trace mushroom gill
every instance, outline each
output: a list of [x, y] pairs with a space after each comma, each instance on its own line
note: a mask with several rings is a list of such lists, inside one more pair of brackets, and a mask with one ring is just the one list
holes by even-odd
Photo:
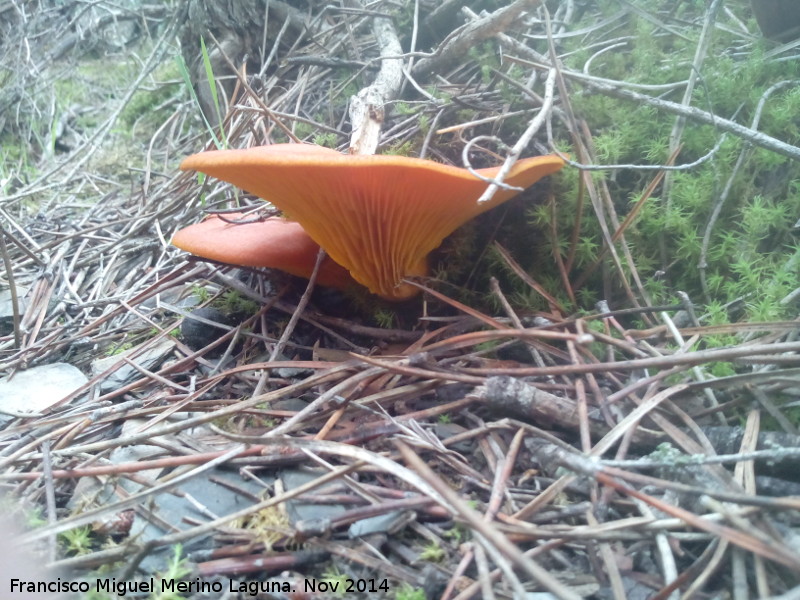
[[[396, 156], [368, 155], [345, 155], [323, 147], [297, 144], [276, 144], [241, 150], [208, 151], [187, 157], [179, 166], [184, 170], [197, 170], [235, 185], [272, 203], [290, 219], [299, 223], [312, 240], [324, 248], [331, 258], [350, 272], [353, 278], [374, 293], [391, 300], [402, 300], [417, 294], [416, 287], [401, 282], [405, 277], [427, 275], [427, 256], [452, 232], [467, 221], [516, 195], [518, 191], [499, 189], [490, 202], [478, 204], [477, 200], [488, 185], [467, 170], [421, 159]], [[560, 169], [565, 162], [555, 154], [519, 160], [505, 178], [505, 184], [523, 188]], [[493, 178], [500, 168], [477, 169], [483, 177]]]

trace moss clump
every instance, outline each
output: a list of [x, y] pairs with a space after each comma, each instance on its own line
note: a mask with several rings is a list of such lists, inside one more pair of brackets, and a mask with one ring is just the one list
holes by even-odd
[[151, 75], [148, 82], [135, 93], [120, 115], [120, 130], [128, 135], [146, 139], [158, 129], [174, 111], [175, 103], [180, 97], [184, 90], [177, 64], [173, 61], [166, 61], [155, 70]]
[[[625, 237], [645, 290], [654, 303], [671, 302], [678, 290], [687, 292], [693, 301], [715, 310], [715, 320], [769, 320], [790, 318], [797, 308], [780, 302], [797, 286], [797, 263], [800, 253], [795, 226], [800, 207], [800, 165], [771, 151], [747, 147], [740, 138], [722, 135], [715, 127], [686, 123], [678, 165], [697, 161], [719, 143], [719, 149], [709, 160], [689, 170], [670, 173], [669, 187], [656, 189], [660, 196], [649, 198]], [[661, 18], [665, 28], [633, 11], [626, 14], [612, 34], [625, 45], [603, 53], [597, 50], [613, 44], [608, 29], [597, 30], [595, 38], [565, 38], [561, 51], [568, 67], [581, 72], [588, 62], [590, 74], [608, 79], [663, 87], [644, 93], [680, 102], [699, 38], [705, 7], [681, 2], [682, 18], [697, 26], [673, 30], [671, 13], [664, 2], [650, 0], [639, 3], [641, 9]], [[743, 43], [732, 27], [715, 29], [691, 105], [749, 126], [761, 101], [777, 82], [800, 78], [798, 61], [768, 61], [759, 42]], [[563, 287], [554, 262], [544, 258], [558, 255], [566, 262], [572, 247], [571, 281], [584, 280], [576, 295], [581, 307], [609, 291], [607, 276], [599, 268], [588, 278], [583, 271], [599, 260], [605, 242], [588, 198], [574, 249], [571, 244], [578, 198], [577, 175], [567, 169], [557, 179], [555, 211], [546, 202], [528, 207], [527, 218], [542, 237], [533, 243], [539, 257], [535, 279], [556, 296]], [[573, 83], [570, 98], [573, 109], [591, 132], [595, 163], [652, 165], [666, 162], [675, 115], [601, 94]], [[758, 129], [795, 146], [800, 145], [800, 88], [788, 86], [773, 88], [762, 107]], [[592, 175], [599, 187], [606, 186], [620, 221], [633, 209], [655, 172], [621, 169]], [[619, 9], [615, 2], [598, 2], [596, 10], [609, 17]], [[587, 11], [575, 29], [597, 22], [598, 13]], [[522, 302], [536, 298], [518, 282], [516, 299]], [[740, 299], [737, 312], [718, 310]], [[633, 270], [621, 253], [625, 277]], [[719, 199], [729, 187], [724, 203]]]

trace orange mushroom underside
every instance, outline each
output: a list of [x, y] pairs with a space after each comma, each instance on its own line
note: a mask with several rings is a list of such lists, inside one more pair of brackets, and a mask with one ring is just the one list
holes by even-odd
[[[200, 222], [180, 230], [173, 237], [172, 244], [181, 249], [204, 258], [242, 266], [275, 268], [297, 276], [309, 278], [312, 274], [320, 247], [311, 238], [298, 223], [275, 217], [263, 219], [240, 213], [230, 213], [223, 215], [211, 215]], [[316, 280], [320, 285], [344, 289], [353, 283], [348, 271], [326, 256], [320, 266]]]
[[[184, 170], [196, 170], [233, 184], [270, 202], [301, 227], [313, 243], [324, 248], [330, 257], [356, 280], [374, 293], [391, 300], [402, 300], [417, 293], [416, 287], [403, 283], [403, 278], [427, 275], [427, 256], [452, 232], [466, 222], [516, 195], [518, 191], [499, 189], [490, 202], [478, 204], [477, 200], [488, 185], [467, 170], [426, 160], [396, 156], [366, 155], [345, 155], [323, 147], [298, 144], [276, 144], [242, 150], [209, 151], [189, 156], [179, 166]], [[508, 185], [525, 188], [562, 167], [565, 162], [555, 154], [518, 160], [504, 180]], [[235, 234], [241, 245], [254, 245], [256, 254], [264, 254], [266, 244], [252, 239], [267, 232], [248, 225], [247, 235]], [[191, 252], [226, 262], [239, 261], [207, 255], [181, 244], [181, 230], [173, 243]], [[269, 264], [295, 274], [308, 276], [307, 268], [292, 264], [291, 269]], [[500, 168], [477, 169], [483, 177], [495, 178]], [[227, 228], [214, 229], [215, 235]]]

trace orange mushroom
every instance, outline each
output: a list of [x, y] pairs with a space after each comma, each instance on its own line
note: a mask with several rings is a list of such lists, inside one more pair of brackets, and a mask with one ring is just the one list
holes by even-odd
[[[298, 223], [275, 217], [259, 220], [241, 213], [230, 213], [223, 216], [211, 215], [201, 222], [182, 229], [174, 235], [171, 243], [181, 249], [204, 258], [242, 266], [275, 268], [300, 277], [309, 278], [316, 263], [319, 247]], [[344, 289], [353, 283], [348, 271], [326, 256], [320, 266], [316, 281], [323, 286]]]
[[[179, 166], [184, 170], [196, 170], [231, 183], [272, 203], [303, 228], [314, 242], [322, 246], [334, 261], [349, 271], [353, 278], [374, 293], [391, 300], [403, 300], [416, 294], [418, 289], [401, 281], [406, 277], [427, 275], [428, 271], [427, 256], [452, 232], [467, 221], [516, 195], [516, 190], [499, 189], [490, 202], [478, 204], [477, 200], [488, 185], [467, 170], [426, 160], [397, 156], [367, 155], [345, 155], [323, 147], [298, 144], [276, 144], [242, 150], [209, 151], [189, 156]], [[519, 160], [504, 179], [508, 185], [525, 188], [561, 168], [564, 162], [559, 156], [549, 155]], [[477, 169], [483, 177], [493, 178], [500, 168]]]

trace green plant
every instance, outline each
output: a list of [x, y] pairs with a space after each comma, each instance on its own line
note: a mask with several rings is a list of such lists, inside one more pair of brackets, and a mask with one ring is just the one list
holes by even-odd
[[421, 560], [431, 562], [441, 562], [446, 556], [445, 550], [435, 542], [429, 542], [420, 553], [418, 558]]
[[226, 314], [253, 314], [258, 311], [259, 305], [254, 301], [245, 297], [236, 290], [229, 290], [224, 292], [219, 302], [213, 304]]
[[450, 540], [454, 545], [459, 545], [465, 540], [469, 538], [469, 530], [465, 525], [458, 523], [446, 530], [442, 534], [442, 538]]
[[406, 116], [411, 115], [417, 112], [417, 108], [405, 102], [397, 102], [394, 106], [393, 110], [398, 114]]
[[309, 136], [313, 133], [315, 129], [310, 123], [304, 122], [297, 122], [294, 124], [293, 131], [297, 137], [303, 139]]
[[396, 591], [395, 596], [395, 600], [426, 600], [427, 597], [423, 589], [414, 587], [407, 583], [403, 582]]
[[[33, 529], [47, 524], [47, 520], [42, 513], [41, 508], [35, 507], [34, 509], [25, 512], [25, 524], [27, 528]], [[5, 513], [14, 509], [14, 506], [8, 506], [6, 510], [2, 511]], [[2, 503], [5, 504], [6, 500], [5, 498]]]
[[[602, 229], [587, 198], [574, 247], [572, 243], [579, 190], [577, 172], [566, 169], [553, 179], [555, 204], [540, 202], [527, 204], [528, 232], [506, 225], [497, 238], [514, 240], [512, 255], [546, 290], [560, 299], [564, 288], [554, 257], [571, 260], [570, 281], [583, 283], [575, 292], [578, 308], [590, 308], [600, 292], [618, 293], [620, 276], [631, 282], [634, 268], [653, 303], [672, 302], [677, 290], [685, 291], [697, 305], [725, 305], [744, 298], [743, 311], [716, 316], [739, 320], [773, 320], [791, 318], [793, 307], [781, 302], [797, 285], [796, 267], [792, 267], [798, 244], [792, 232], [800, 206], [800, 165], [764, 148], [746, 148], [734, 135], [723, 139], [714, 127], [694, 124], [684, 129], [678, 163], [694, 162], [719, 143], [714, 157], [688, 170], [669, 173], [670, 183], [665, 196], [648, 198], [624, 235], [633, 261], [631, 265], [616, 243], [623, 269], [617, 270], [610, 259]], [[660, 10], [658, 2], [640, 3], [641, 12], [626, 23], [625, 51], [592, 54], [585, 39], [565, 40], [563, 49], [568, 67], [581, 71], [591, 58], [591, 73], [608, 79], [660, 86], [684, 79], [697, 43], [699, 28], [678, 36], [646, 17], [645, 12]], [[576, 86], [570, 98], [573, 109], [590, 131], [595, 163], [659, 164], [667, 160], [670, 133], [677, 117], [644, 104], [635, 104]], [[729, 34], [714, 36], [691, 105], [748, 124], [766, 91], [776, 82], [800, 77], [800, 65], [764, 60], [762, 48], [756, 43], [734, 60], [726, 50], [735, 42]], [[762, 107], [759, 129], [792, 145], [800, 145], [800, 128], [795, 117], [800, 110], [800, 92], [795, 85], [774, 90]], [[636, 205], [654, 172], [621, 169], [612, 173], [592, 172], [596, 189], [606, 190], [620, 221]], [[548, 306], [504, 265], [504, 261], [488, 252], [486, 268], [497, 277], [512, 303], [535, 310]], [[616, 10], [611, 0], [599, 0], [576, 27]], [[684, 13], [702, 15], [703, 6], [681, 4]], [[475, 56], [485, 80], [491, 61]], [[524, 82], [526, 70], [506, 69], [506, 74]], [[606, 43], [607, 32], [597, 32], [596, 44]], [[726, 199], [714, 213], [724, 187], [728, 189]], [[563, 140], [556, 140], [556, 148], [569, 150]], [[613, 234], [606, 206], [603, 217]], [[515, 110], [514, 98], [509, 95], [510, 109]]]
[[389, 329], [395, 326], [396, 318], [396, 313], [391, 309], [384, 307], [380, 307], [373, 312], [373, 317], [378, 326], [382, 328]]
[[129, 341], [113, 346], [110, 346], [105, 352], [106, 356], [112, 356], [120, 354], [134, 347], [133, 343]]
[[235, 522], [231, 524], [232, 527], [245, 529], [254, 536], [257, 541], [263, 543], [267, 551], [271, 551], [274, 544], [279, 541], [287, 538], [287, 533], [290, 523], [285, 510], [278, 506], [270, 506], [250, 515], [240, 522]]
[[195, 296], [200, 304], [203, 304], [209, 301], [210, 297], [210, 293], [207, 288], [197, 284], [192, 286], [191, 290], [193, 296]]
[[480, 69], [481, 77], [483, 84], [489, 84], [492, 78], [494, 70], [500, 67], [499, 57], [492, 46], [493, 42], [482, 42], [470, 48], [468, 52], [469, 58], [476, 62]]
[[[219, 137], [204, 113], [200, 109], [200, 113], [207, 130], [213, 140], [215, 145], [219, 149], [227, 148], [227, 142], [225, 138], [225, 132], [222, 123], [221, 111], [218, 99], [217, 83], [211, 65], [209, 57], [203, 38], [201, 37], [201, 50], [208, 84], [212, 95], [212, 99], [219, 119], [222, 139]], [[182, 56], [178, 54], [175, 59], [178, 70], [181, 76], [193, 102], [199, 109], [201, 105], [191, 80], [189, 70]]]
[[313, 140], [314, 144], [331, 148], [335, 148], [337, 144], [338, 139], [336, 134], [332, 132], [325, 132], [323, 133], [318, 133], [314, 135]]
[[92, 551], [93, 542], [91, 526], [87, 526], [72, 528], [62, 533], [58, 536], [65, 553], [69, 556], [78, 556], [86, 554]]
[[329, 584], [331, 592], [335, 597], [344, 597], [348, 579], [349, 579], [348, 575], [341, 573], [336, 566], [331, 566], [322, 573], [322, 580], [328, 584]]
[[384, 151], [384, 154], [388, 155], [407, 156], [411, 155], [414, 145], [412, 141], [405, 141], [391, 146]]
[[478, 343], [475, 347], [475, 351], [482, 354], [493, 356], [493, 351], [501, 344], [501, 340], [488, 340], [483, 342]]
[[[191, 573], [191, 570], [186, 559], [182, 557], [182, 546], [178, 544], [173, 547], [173, 553], [169, 561], [165, 570], [157, 575], [157, 580], [175, 581], [179, 581]], [[150, 595], [149, 600], [184, 600], [185, 597], [180, 593], [176, 591], [164, 590], [161, 585], [157, 582], [155, 591]]]
[[[130, 101], [124, 108], [120, 114], [119, 124], [122, 132], [134, 139], [142, 135], [151, 135], [159, 128], [175, 109], [180, 93], [180, 74], [176, 63], [168, 62], [157, 68], [150, 77], [152, 81], [147, 87], [143, 86], [134, 93]], [[136, 129], [141, 126], [145, 129], [140, 134], [136, 134]]]

